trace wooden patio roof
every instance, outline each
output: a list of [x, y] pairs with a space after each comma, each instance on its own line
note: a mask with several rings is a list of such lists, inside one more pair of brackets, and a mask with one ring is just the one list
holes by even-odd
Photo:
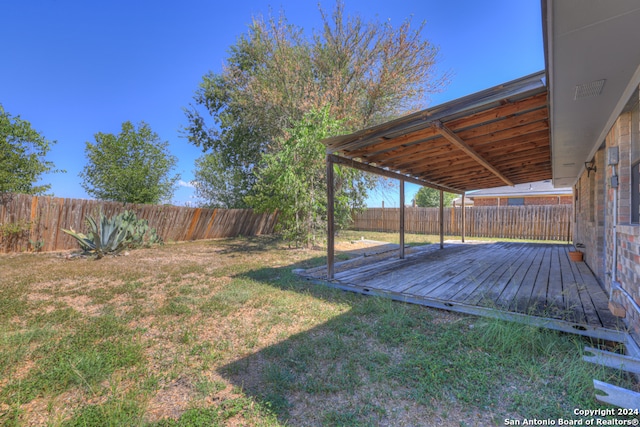
[[381, 175], [401, 179], [421, 185], [460, 194], [466, 191], [544, 180], [552, 177], [550, 146], [548, 92], [545, 83], [545, 72], [541, 72], [373, 127], [348, 135], [323, 139], [330, 161]]

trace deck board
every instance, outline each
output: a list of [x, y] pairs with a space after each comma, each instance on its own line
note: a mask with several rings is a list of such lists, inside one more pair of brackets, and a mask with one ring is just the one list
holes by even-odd
[[526, 246], [520, 246], [513, 249], [508, 252], [500, 251], [500, 255], [495, 254], [505, 262], [491, 264], [497, 266], [496, 270], [488, 277], [469, 295], [465, 298], [464, 302], [472, 305], [491, 306], [495, 304], [492, 295], [501, 293], [516, 270], [514, 266], [520, 262], [526, 251]]
[[[601, 321], [598, 312], [598, 311], [588, 290], [588, 285], [584, 283], [590, 277], [583, 277], [577, 264], [583, 264], [574, 262], [569, 264], [573, 272], [576, 277], [579, 278], [578, 293], [579, 298], [585, 318], [585, 322], [589, 324], [596, 324]], [[590, 270], [588, 276], [592, 276]]]
[[520, 263], [513, 273], [502, 292], [496, 295], [495, 301], [497, 306], [501, 308], [508, 309], [520, 291], [528, 274], [530, 269], [535, 269], [534, 265], [536, 254], [535, 249], [531, 247], [520, 259]]
[[553, 248], [549, 246], [544, 248], [544, 252], [539, 271], [534, 284], [531, 296], [527, 304], [517, 304], [518, 308], [514, 311], [523, 312], [524, 309], [534, 312], [543, 311], [547, 304], [547, 297], [549, 289], [549, 283], [551, 279], [551, 258], [553, 255]]
[[548, 315], [555, 318], [565, 311], [564, 292], [560, 260], [560, 250], [558, 246], [553, 246], [552, 249], [549, 279], [547, 290], [546, 301], [544, 308], [545, 312], [548, 312]]
[[535, 254], [530, 267], [522, 279], [521, 286], [511, 300], [507, 309], [512, 311], [525, 312], [529, 306], [534, 290], [537, 279], [539, 275], [543, 270], [542, 263], [543, 262], [546, 250], [545, 249], [539, 250], [538, 249]]
[[565, 310], [565, 316], [569, 319], [577, 323], [585, 323], [586, 320], [583, 306], [579, 296], [579, 287], [583, 285], [581, 282], [581, 277], [576, 276], [571, 266], [572, 263], [569, 259], [567, 251], [565, 247], [561, 247], [559, 250], [559, 259], [561, 267], [561, 275], [563, 283], [563, 287]]
[[[333, 281], [325, 282], [340, 288], [353, 290], [357, 292], [390, 295], [396, 299], [469, 313], [487, 313], [502, 312], [518, 319], [529, 316], [537, 318], [541, 324], [593, 336], [607, 336], [607, 331], [620, 332], [624, 325], [608, 311], [608, 297], [587, 265], [582, 262], [573, 262], [568, 259], [568, 245], [508, 242], [497, 243], [449, 244], [441, 250], [435, 245], [414, 251], [404, 259], [398, 259], [396, 254], [389, 258], [354, 267], [336, 274]], [[313, 274], [307, 275], [311, 279], [324, 279], [315, 268]]]
[[466, 274], [462, 274], [458, 276], [456, 281], [445, 292], [441, 292], [438, 297], [445, 300], [463, 301], [484, 283], [485, 283], [488, 277], [495, 274], [500, 265], [491, 260], [496, 256], [500, 256], [499, 249], [492, 248], [484, 252], [480, 252], [476, 251], [474, 262], [477, 266]]

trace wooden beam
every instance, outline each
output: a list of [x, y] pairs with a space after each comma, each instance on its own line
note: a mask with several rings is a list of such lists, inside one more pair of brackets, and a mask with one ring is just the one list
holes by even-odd
[[440, 244], [440, 249], [444, 249], [444, 193], [441, 189], [439, 195], [440, 198], [439, 203], [439, 212]]
[[405, 236], [405, 186], [404, 180], [400, 180], [400, 207], [399, 230], [400, 235], [399, 238], [400, 242], [400, 247], [399, 258], [404, 260], [405, 256], [404, 240]]
[[459, 148], [472, 158], [494, 174], [508, 185], [513, 187], [514, 183], [506, 177], [492, 165], [483, 158], [477, 153], [467, 144], [454, 133], [440, 122], [435, 122], [434, 125], [441, 135]]
[[419, 179], [411, 176], [407, 176], [399, 173], [363, 163], [357, 161], [332, 154], [327, 154], [327, 163], [330, 159], [332, 163], [341, 164], [360, 170], [394, 179], [402, 180], [422, 186], [457, 194], [461, 194], [465, 191], [462, 189], [452, 188], [440, 185], [424, 180]]
[[327, 189], [327, 197], [328, 201], [327, 210], [327, 279], [331, 281], [334, 277], [334, 236], [335, 232], [334, 227], [334, 178], [333, 163], [331, 156], [327, 155], [326, 163]]
[[461, 202], [462, 210], [461, 214], [462, 218], [461, 217], [462, 223], [461, 240], [463, 244], [465, 241], [466, 225], [466, 221], [465, 200], [465, 196], [464, 192], [461, 196]]

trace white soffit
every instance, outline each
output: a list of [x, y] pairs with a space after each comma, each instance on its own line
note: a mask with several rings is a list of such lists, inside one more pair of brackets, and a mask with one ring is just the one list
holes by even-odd
[[584, 168], [584, 162], [591, 159], [630, 97], [640, 83], [640, 2], [636, 0], [544, 0], [546, 5], [546, 35], [550, 96], [552, 164], [554, 185], [560, 187], [573, 185]]

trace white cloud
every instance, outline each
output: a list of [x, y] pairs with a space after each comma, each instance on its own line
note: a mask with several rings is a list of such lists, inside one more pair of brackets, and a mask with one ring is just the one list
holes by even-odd
[[191, 182], [187, 182], [183, 180], [179, 180], [178, 182], [178, 186], [182, 187], [193, 188], [195, 187], [193, 183]]

